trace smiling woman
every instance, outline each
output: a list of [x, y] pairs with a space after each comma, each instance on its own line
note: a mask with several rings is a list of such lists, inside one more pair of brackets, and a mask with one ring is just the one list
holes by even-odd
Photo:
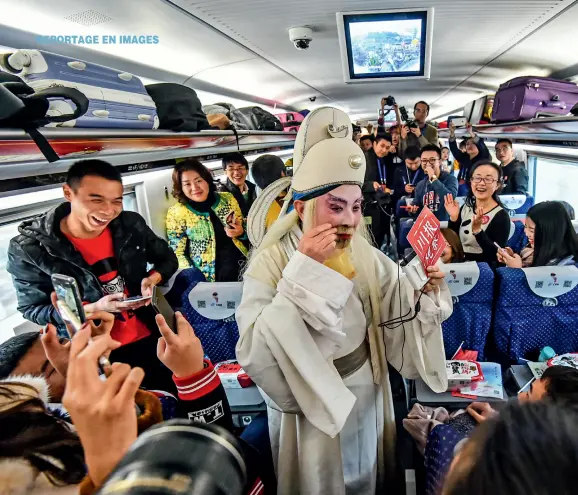
[[187, 159], [176, 166], [173, 172], [173, 196], [179, 201], [167, 211], [166, 225], [169, 244], [177, 256], [180, 268], [196, 267], [203, 273], [207, 281], [237, 281], [243, 261], [248, 252], [243, 216], [238, 202], [231, 193], [216, 191], [211, 172], [196, 159]]

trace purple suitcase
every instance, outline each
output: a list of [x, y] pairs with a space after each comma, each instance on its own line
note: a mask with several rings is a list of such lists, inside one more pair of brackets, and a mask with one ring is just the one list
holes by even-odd
[[567, 115], [578, 100], [578, 87], [575, 83], [548, 78], [527, 76], [515, 78], [501, 85], [495, 97], [492, 118], [492, 122], [509, 122], [533, 119], [541, 114], [554, 116]]

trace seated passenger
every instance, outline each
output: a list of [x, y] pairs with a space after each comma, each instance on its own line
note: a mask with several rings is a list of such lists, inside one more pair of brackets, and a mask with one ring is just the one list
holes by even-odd
[[[251, 169], [252, 176], [260, 189], [264, 190], [271, 184], [281, 178], [286, 176], [286, 168], [282, 160], [277, 155], [265, 155], [256, 159], [253, 163]], [[266, 218], [266, 228], [268, 229], [278, 218], [283, 205], [283, 200], [287, 191], [282, 191], [274, 202], [272, 203]]]
[[473, 165], [481, 161], [491, 161], [491, 155], [483, 139], [476, 135], [471, 125], [468, 122], [467, 129], [470, 135], [466, 142], [466, 148], [465, 153], [459, 150], [456, 143], [455, 130], [455, 126], [452, 120], [450, 127], [450, 134], [449, 145], [454, 158], [458, 160], [460, 164], [460, 172], [457, 179], [461, 183], [466, 183], [469, 179]]
[[[77, 161], [70, 169], [63, 188], [66, 201], [42, 215], [23, 222], [19, 227], [20, 234], [9, 242], [7, 269], [13, 278], [18, 300], [18, 309], [24, 317], [41, 326], [51, 323], [57, 326], [63, 336], [66, 330], [50, 299], [52, 288], [51, 274], [58, 273], [73, 277], [78, 283], [87, 314], [99, 310], [117, 313], [112, 332], [113, 338], [121, 343], [122, 347], [114, 352], [111, 358], [141, 367], [147, 371], [146, 387], [164, 388], [172, 386], [170, 374], [155, 358], [158, 332], [154, 319], [155, 313], [147, 301], [126, 303], [126, 296], [151, 295], [154, 286], [170, 279], [177, 269], [177, 259], [165, 241], [157, 237], [138, 213], [123, 211], [123, 188], [121, 175], [117, 168], [101, 160]], [[153, 264], [153, 270], [147, 271], [147, 264]]]
[[[568, 366], [551, 366], [546, 369], [541, 377], [530, 384], [529, 390], [518, 395], [519, 400], [532, 402], [544, 400], [547, 400], [557, 404], [561, 407], [568, 406], [578, 406], [578, 370]], [[483, 402], [472, 402], [466, 410], [479, 424], [498, 414], [489, 403]]]
[[247, 180], [249, 170], [249, 166], [245, 157], [240, 153], [231, 153], [224, 156], [222, 160], [222, 165], [228, 180], [220, 189], [221, 192], [230, 192], [235, 198], [241, 209], [244, 218], [246, 218], [251, 207], [257, 196], [255, 184]]
[[238, 281], [241, 266], [248, 252], [245, 240], [243, 218], [239, 205], [231, 193], [217, 192], [210, 171], [193, 157], [178, 164], [173, 171], [173, 196], [179, 201], [168, 209], [166, 220], [167, 234], [170, 246], [177, 256], [179, 268], [196, 267], [202, 272], [208, 282]]
[[[9, 395], [1, 395], [6, 407], [0, 407], [0, 417], [3, 426], [0, 441], [1, 456], [18, 462], [21, 473], [30, 476], [30, 486], [40, 473], [46, 474], [50, 482], [64, 485], [77, 484], [88, 473], [79, 490], [84, 495], [94, 493], [140, 433], [152, 425], [170, 417], [163, 417], [172, 407], [162, 408], [158, 398], [171, 399], [169, 395], [157, 391], [153, 394], [138, 389], [144, 375], [141, 369], [122, 364], [115, 365], [106, 381], [99, 379], [97, 363], [98, 357], [119, 346], [109, 335], [114, 317], [101, 312], [95, 317], [104, 320], [104, 329], [91, 324], [77, 333], [71, 342], [61, 345], [51, 324], [43, 335], [36, 333], [18, 335], [0, 346], [1, 362], [17, 363], [15, 367], [1, 366], [0, 378], [9, 380], [1, 383], [0, 389], [9, 387]], [[230, 409], [224, 389], [211, 363], [203, 358], [203, 349], [192, 328], [183, 316], [177, 313], [177, 333], [173, 332], [160, 314], [156, 319], [160, 333], [158, 357], [171, 371], [178, 390], [179, 401], [176, 408], [176, 416], [212, 423], [229, 429], [233, 427]], [[30, 453], [31, 442], [19, 444], [22, 428], [43, 425], [37, 448], [40, 455], [52, 453], [65, 467], [57, 469], [49, 462], [38, 462]], [[246, 494], [258, 484], [262, 465], [258, 456], [249, 446], [242, 444], [248, 457], [249, 481]], [[45, 434], [51, 430], [59, 433], [60, 449]], [[42, 494], [48, 493], [49, 484], [40, 476], [35, 485], [43, 487]], [[35, 413], [25, 417], [21, 409], [24, 405]], [[29, 474], [22, 470], [29, 462], [35, 469]], [[75, 428], [74, 434], [66, 425], [71, 420]], [[138, 417], [135, 413], [135, 402], [141, 411]], [[19, 425], [19, 428], [3, 428], [9, 424]], [[215, 408], [220, 408], [221, 415], [214, 414]], [[3, 448], [4, 442], [11, 447], [9, 451]], [[25, 348], [31, 341], [33, 345], [24, 353]], [[57, 409], [61, 401], [66, 409]], [[53, 375], [59, 375], [58, 382], [53, 379]], [[2, 477], [0, 477], [0, 493], [2, 489]], [[84, 452], [80, 447], [79, 436]]]
[[516, 159], [512, 141], [506, 138], [500, 138], [495, 145], [496, 158], [500, 161], [503, 171], [504, 183], [500, 194], [508, 195], [515, 194], [527, 195], [528, 189], [528, 174], [524, 163]]
[[463, 247], [466, 261], [487, 262], [495, 265], [497, 249], [495, 243], [504, 247], [510, 234], [511, 222], [509, 214], [502, 206], [498, 196], [498, 192], [502, 178], [502, 168], [491, 162], [479, 162], [472, 168], [466, 203], [460, 208], [458, 201], [449, 195], [445, 197], [445, 206], [450, 216], [449, 227], [459, 234]]
[[424, 177], [424, 173], [420, 166], [421, 151], [415, 147], [411, 147], [406, 150], [405, 157], [405, 165], [398, 165], [394, 171], [393, 186], [393, 193], [394, 203], [402, 197], [414, 197], [416, 186]]
[[567, 211], [561, 202], [555, 201], [546, 201], [535, 205], [528, 211], [525, 222], [525, 232], [529, 242], [527, 246], [518, 254], [514, 253], [511, 248], [507, 247], [497, 253], [497, 260], [511, 268], [520, 268], [542, 266], [559, 266], [573, 264], [578, 261], [578, 238]]
[[578, 453], [578, 413], [576, 407], [562, 407], [545, 401], [533, 403], [511, 403], [498, 416], [477, 429], [475, 434], [464, 446], [453, 462], [442, 492], [443, 495], [512, 495], [527, 494], [570, 495], [576, 492], [576, 457]]
[[457, 180], [454, 175], [447, 172], [441, 171], [440, 164], [441, 156], [441, 152], [440, 148], [434, 145], [426, 145], [421, 150], [421, 165], [425, 173], [425, 178], [417, 184], [415, 191], [415, 199], [412, 206], [408, 207], [408, 212], [418, 216], [423, 206], [427, 206], [440, 221], [445, 221], [449, 218], [444, 201], [445, 196], [449, 194], [456, 197], [458, 186]]
[[441, 231], [446, 241], [446, 245], [442, 253], [441, 257], [441, 261], [446, 264], [451, 263], [460, 263], [465, 261], [464, 251], [459, 237], [452, 229], [448, 228], [442, 228]]
[[365, 134], [360, 137], [360, 141], [359, 144], [362, 150], [365, 152], [369, 151], [372, 147], [373, 146], [372, 137], [370, 134]]

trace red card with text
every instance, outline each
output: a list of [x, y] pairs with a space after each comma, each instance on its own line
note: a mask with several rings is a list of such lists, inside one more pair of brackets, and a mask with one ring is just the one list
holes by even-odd
[[441, 227], [439, 221], [427, 206], [424, 206], [420, 214], [408, 234], [407, 239], [421, 261], [424, 268], [425, 269], [436, 264], [440, 257], [445, 247], [445, 239], [441, 231]]

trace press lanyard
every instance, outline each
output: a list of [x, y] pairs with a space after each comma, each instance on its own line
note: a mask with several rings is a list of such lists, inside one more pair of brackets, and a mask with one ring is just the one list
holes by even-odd
[[407, 185], [409, 181], [409, 183], [412, 187], [419, 173], [419, 170], [416, 170], [416, 172], [414, 175], [413, 179], [410, 180], [409, 171], [406, 167], [407, 180], [408, 179], [406, 183], [405, 178], [404, 179], [404, 184]]
[[385, 164], [384, 166], [379, 158], [377, 160], [378, 170], [380, 178], [381, 183], [382, 185], [386, 185], [386, 177], [387, 179], [386, 173], [386, 169]]

